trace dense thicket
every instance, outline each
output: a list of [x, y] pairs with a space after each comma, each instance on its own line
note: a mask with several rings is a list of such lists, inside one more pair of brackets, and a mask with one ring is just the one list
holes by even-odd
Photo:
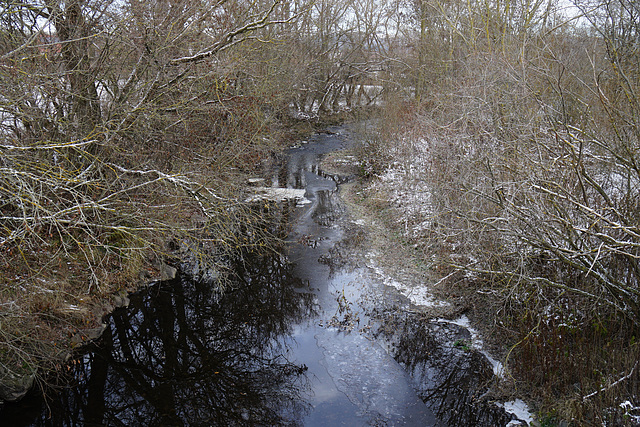
[[492, 320], [509, 339], [508, 355], [518, 383], [542, 401], [541, 414], [582, 422], [627, 422], [638, 388], [637, 360], [640, 353], [636, 340], [640, 324], [639, 263], [640, 236], [639, 63], [638, 3], [625, 0], [574, 2], [568, 10], [567, 3], [499, 0], [482, 2], [419, 0], [408, 5], [411, 14], [405, 27], [415, 46], [408, 58], [405, 85], [414, 89], [414, 102], [389, 104], [389, 123], [402, 123], [366, 146], [382, 155], [366, 163], [367, 171], [380, 177], [407, 236], [435, 271], [444, 271], [451, 284], [499, 297], [502, 305]]
[[221, 270], [226, 266], [220, 261], [241, 249], [261, 250], [272, 243], [262, 219], [241, 202], [241, 177], [258, 169], [279, 142], [277, 114], [283, 107], [283, 98], [272, 97], [247, 77], [252, 69], [242, 71], [229, 48], [275, 22], [288, 22], [276, 16], [277, 3], [92, 1], [74, 0], [33, 2], [0, 1], [0, 253], [2, 320], [2, 378], [10, 380], [14, 372], [36, 372], [40, 366], [55, 363], [69, 350], [70, 338], [81, 342], [100, 321], [115, 292], [128, 290], [154, 277], [177, 248], [200, 267]]
[[372, 103], [381, 95], [375, 74], [388, 60], [378, 54], [387, 44], [379, 26], [392, 17], [385, 2], [347, 1], [224, 0], [180, 1], [48, 0], [28, 2], [0, 0], [0, 272], [4, 278], [0, 282], [0, 383], [11, 382], [15, 374], [42, 372], [38, 367], [57, 363], [75, 343], [89, 337], [114, 296], [170, 272], [164, 262], [184, 258], [210, 278], [223, 278], [227, 260], [245, 252], [272, 250], [275, 239], [266, 208], [245, 204], [244, 178], [260, 172], [292, 136], [289, 126], [296, 121], [316, 122], [321, 115]]

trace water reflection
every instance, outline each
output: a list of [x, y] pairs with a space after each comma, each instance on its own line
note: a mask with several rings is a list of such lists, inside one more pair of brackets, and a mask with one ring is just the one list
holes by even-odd
[[28, 415], [23, 405], [20, 413], [11, 414], [11, 408], [4, 408], [3, 421], [13, 420], [15, 425], [61, 426], [90, 425], [126, 426], [241, 425], [299, 425], [308, 408], [302, 396], [308, 387], [304, 366], [286, 360], [286, 337], [291, 331], [291, 324], [313, 314], [313, 296], [301, 290], [303, 283], [292, 276], [290, 267], [283, 258], [262, 256], [236, 264], [237, 279], [232, 289], [220, 294], [212, 292], [210, 287], [183, 278], [164, 283], [132, 296], [130, 308], [116, 310], [108, 320], [107, 330], [93, 352], [87, 354], [71, 366], [77, 385], [50, 396], [49, 411], [43, 402], [31, 400], [32, 410]]
[[395, 359], [406, 367], [412, 378], [420, 396], [436, 414], [443, 425], [452, 426], [472, 425], [479, 426], [504, 426], [516, 418], [490, 400], [490, 387], [495, 380], [492, 366], [480, 352], [471, 348], [471, 334], [466, 328], [447, 322], [426, 320], [416, 315], [409, 314], [395, 318], [394, 327], [380, 330], [396, 343], [394, 353]]
[[315, 191], [315, 196], [317, 200], [312, 215], [313, 219], [319, 224], [325, 226], [331, 226], [335, 221], [341, 217], [345, 210], [343, 203], [336, 191], [324, 190]]

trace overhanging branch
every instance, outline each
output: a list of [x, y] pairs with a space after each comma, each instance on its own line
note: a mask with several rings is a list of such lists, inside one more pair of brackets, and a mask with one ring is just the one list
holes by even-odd
[[206, 50], [191, 56], [187, 56], [171, 60], [169, 64], [176, 65], [186, 63], [198, 62], [211, 56], [229, 47], [245, 40], [245, 38], [235, 39], [238, 37], [263, 28], [273, 25], [284, 24], [292, 22], [298, 18], [301, 14], [297, 14], [285, 20], [269, 20], [269, 17], [281, 0], [277, 0], [272, 3], [270, 8], [258, 19], [250, 22], [239, 28], [228, 32], [221, 37], [219, 41]]

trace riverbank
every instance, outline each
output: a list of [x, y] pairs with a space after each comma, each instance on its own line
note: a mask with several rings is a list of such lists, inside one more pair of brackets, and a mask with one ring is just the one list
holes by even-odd
[[[414, 385], [439, 413], [440, 419], [448, 425], [536, 425], [531, 411], [518, 392], [515, 381], [502, 362], [508, 357], [509, 348], [504, 345], [503, 336], [495, 325], [495, 312], [499, 307], [498, 299], [479, 294], [457, 277], [445, 277], [430, 268], [398, 229], [387, 195], [382, 193], [369, 181], [360, 177], [340, 186], [340, 195], [350, 216], [350, 223], [343, 244], [333, 255], [337, 261], [367, 268], [371, 273], [373, 281], [381, 284], [400, 299], [397, 304], [381, 300], [370, 315], [378, 324], [375, 336], [392, 344], [388, 352], [414, 376]], [[322, 167], [325, 173], [356, 177], [362, 171], [355, 152], [348, 150], [330, 154], [323, 160]], [[504, 417], [494, 410], [495, 406], [506, 409], [513, 418]], [[432, 355], [422, 359], [417, 353], [421, 352]], [[448, 366], [454, 366], [457, 372], [449, 371]]]
[[[35, 215], [22, 221], [4, 221], [6, 235], [0, 235], [0, 321], [0, 403], [20, 400], [31, 389], [43, 392], [49, 386], [56, 385], [67, 370], [66, 364], [86, 345], [100, 336], [105, 328], [104, 318], [116, 308], [129, 305], [129, 295], [155, 282], [174, 279], [179, 268], [201, 279], [219, 279], [220, 287], [225, 284], [224, 275], [232, 274], [224, 261], [243, 251], [274, 251], [281, 236], [274, 235], [270, 229], [273, 218], [246, 202], [247, 178], [261, 173], [279, 161], [283, 150], [327, 124], [291, 120], [287, 123], [274, 123], [255, 132], [253, 139], [261, 141], [246, 147], [228, 142], [224, 151], [216, 152], [219, 141], [211, 136], [197, 135], [203, 144], [183, 148], [165, 140], [156, 147], [141, 146], [130, 152], [103, 150], [98, 157], [82, 151], [76, 153], [87, 169], [74, 171], [90, 184], [73, 186], [72, 177], [59, 176], [61, 187], [42, 189], [42, 200], [34, 201]], [[16, 206], [5, 204], [0, 207], [4, 216]], [[17, 154], [6, 160], [16, 162], [25, 160]], [[43, 158], [41, 168], [60, 168], [49, 164]], [[52, 186], [45, 174], [40, 180]]]
[[[340, 194], [356, 222], [367, 228], [367, 241], [360, 249], [364, 252], [359, 255], [368, 260], [367, 264], [382, 269], [389, 278], [389, 282], [398, 287], [420, 311], [431, 317], [442, 317], [451, 319], [464, 315], [470, 318], [475, 327], [484, 338], [485, 347], [500, 361], [506, 357], [509, 349], [504, 346], [503, 338], [495, 327], [492, 314], [498, 310], [500, 303], [499, 299], [479, 293], [465, 284], [461, 274], [442, 277], [441, 272], [434, 270], [426, 263], [422, 254], [404, 238], [391, 204], [389, 195], [384, 193], [380, 187], [365, 179], [355, 179], [348, 184], [341, 186]], [[352, 152], [340, 152], [329, 156], [323, 160], [323, 168], [330, 173], [358, 175], [360, 168], [356, 155]]]

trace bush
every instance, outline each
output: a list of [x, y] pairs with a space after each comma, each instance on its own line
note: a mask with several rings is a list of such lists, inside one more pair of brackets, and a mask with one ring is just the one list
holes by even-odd
[[[638, 258], [640, 245], [640, 174], [638, 154], [637, 79], [636, 45], [620, 39], [634, 33], [632, 18], [623, 32], [616, 21], [590, 14], [597, 33], [566, 26], [521, 38], [523, 33], [502, 33], [501, 49], [484, 49], [480, 43], [464, 45], [470, 53], [430, 86], [386, 143], [382, 156], [367, 162], [378, 165], [375, 171], [376, 186], [386, 192], [407, 240], [422, 251], [425, 262], [444, 277], [456, 269], [464, 273], [464, 285], [501, 298], [501, 308], [494, 321], [511, 342], [509, 362], [520, 387], [537, 398], [543, 410], [578, 423], [622, 420], [621, 400], [637, 395], [637, 337], [640, 330], [640, 306]], [[625, 2], [610, 2], [597, 12], [631, 14], [635, 9]], [[456, 29], [461, 39], [452, 38], [449, 42], [465, 44], [473, 39], [462, 22]]]

